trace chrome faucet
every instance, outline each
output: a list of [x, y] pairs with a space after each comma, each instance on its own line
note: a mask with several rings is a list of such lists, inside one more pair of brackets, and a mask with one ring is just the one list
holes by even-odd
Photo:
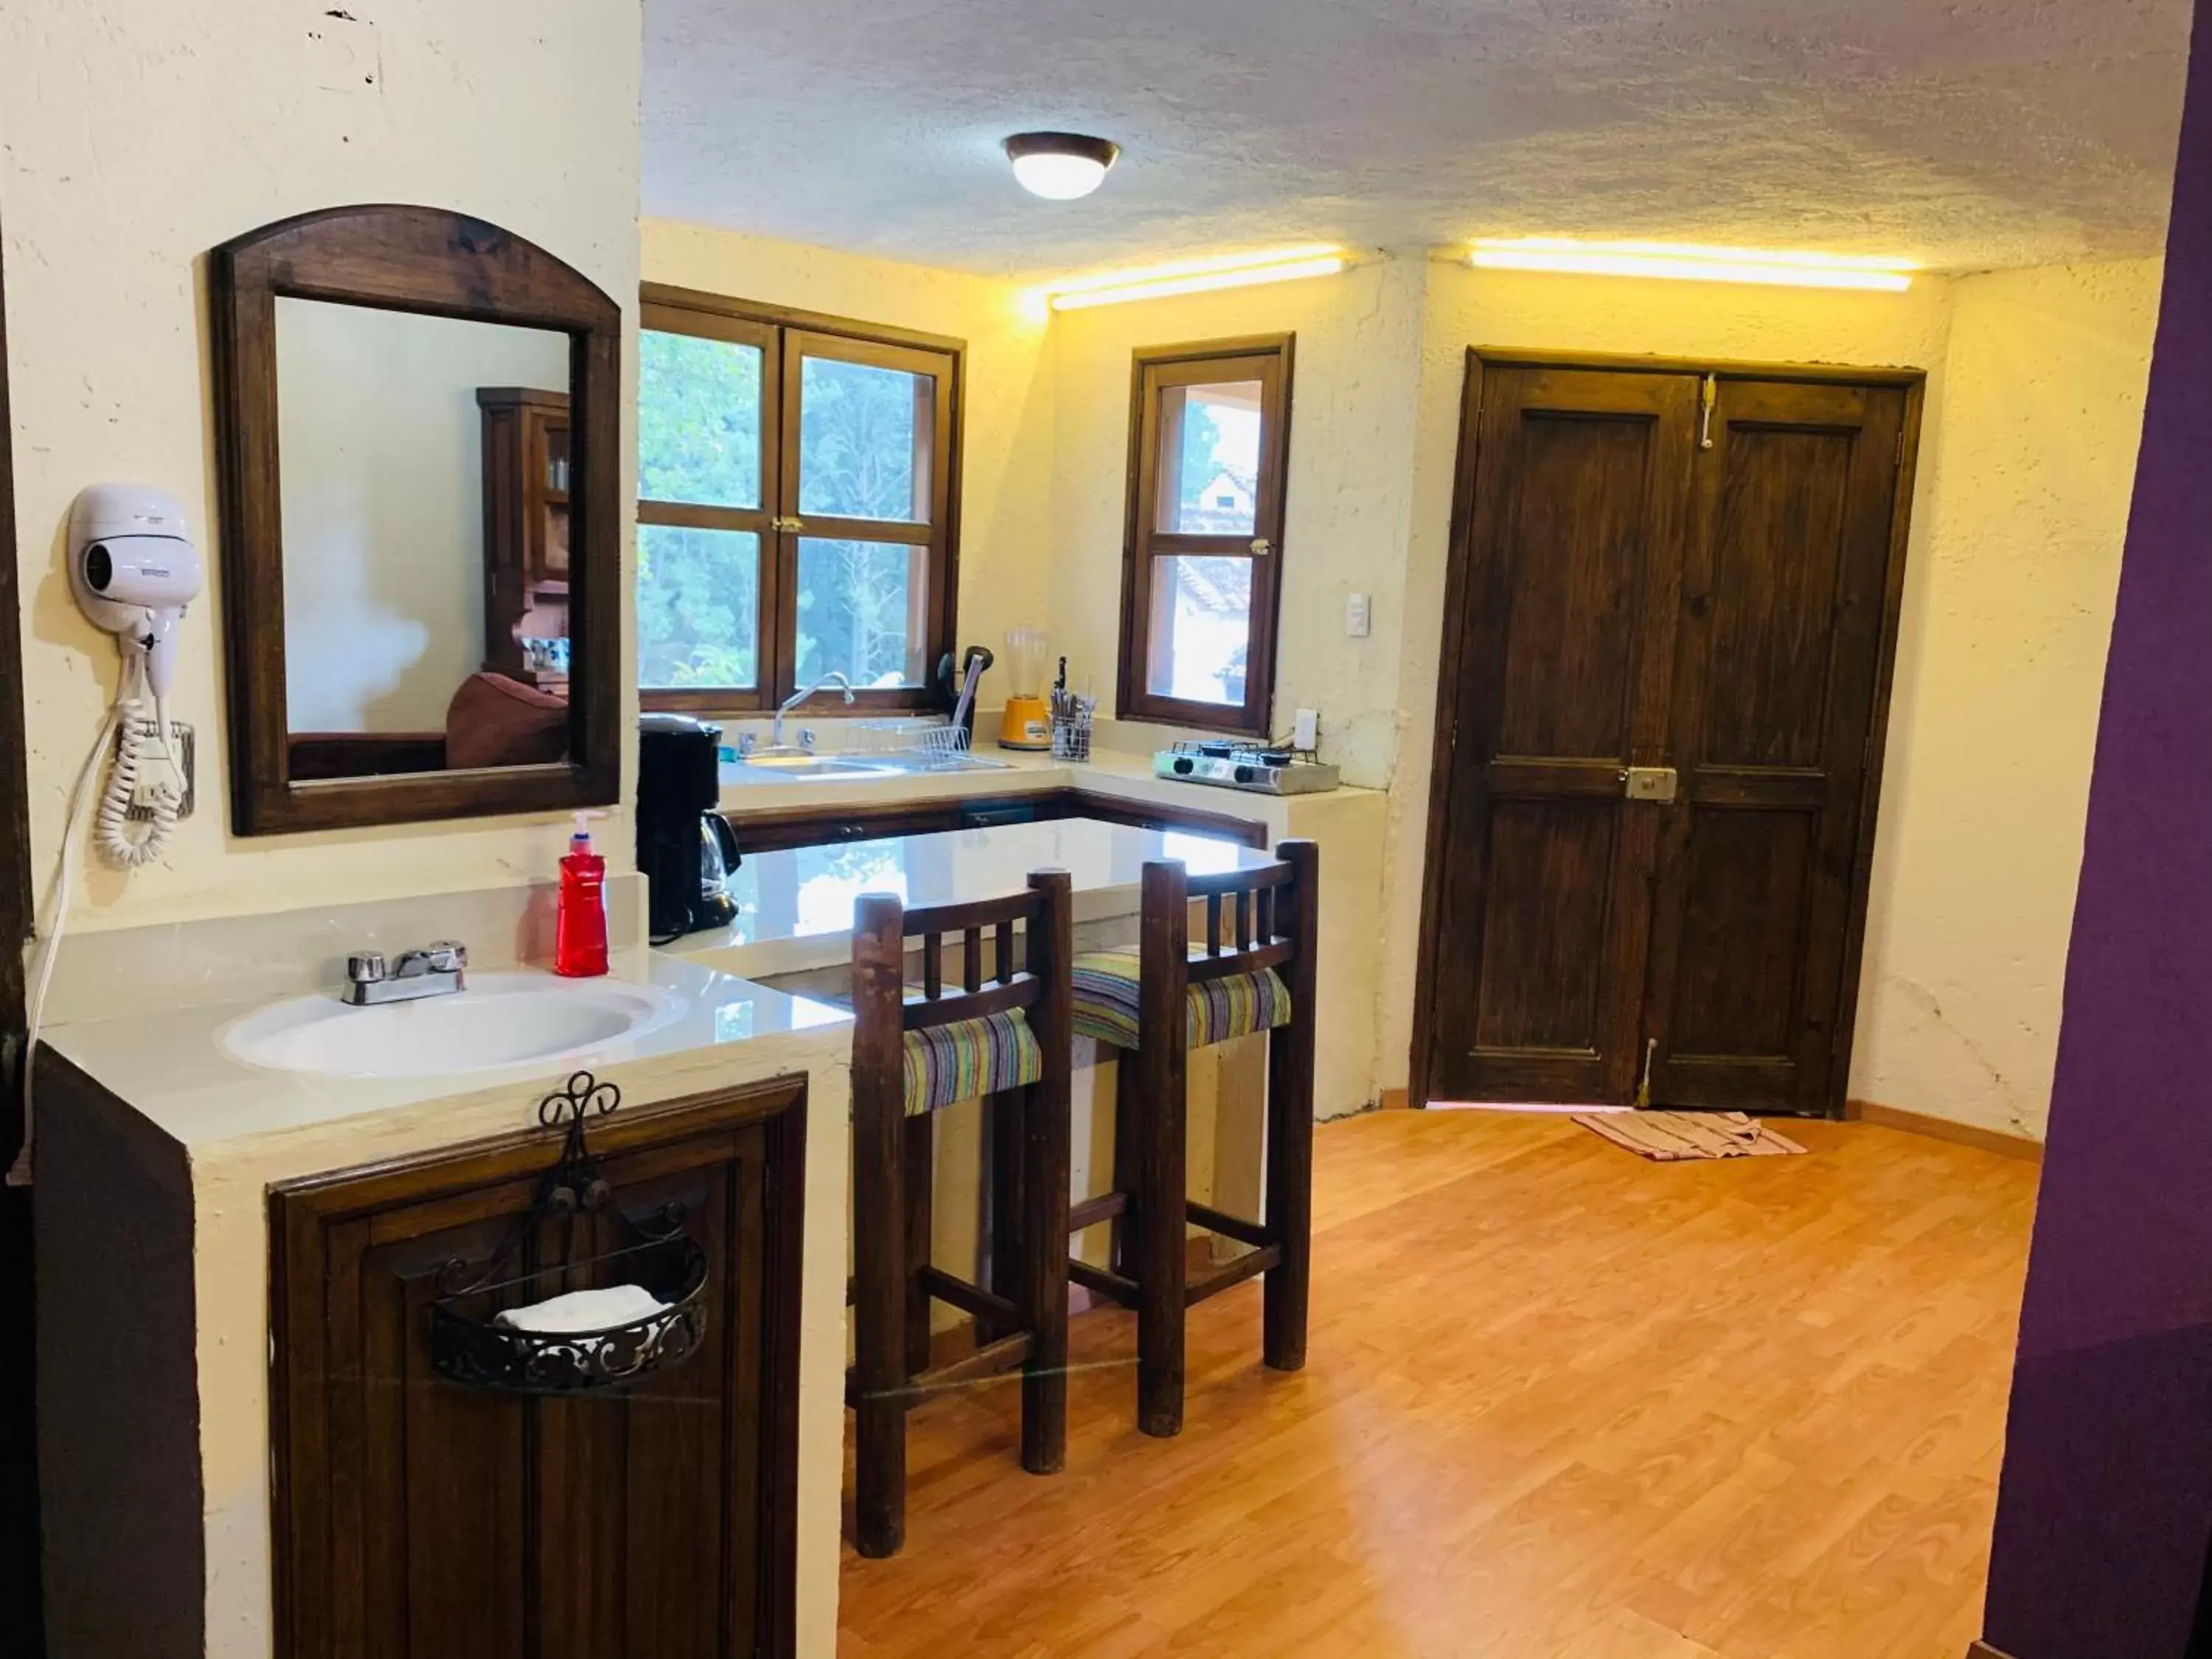
[[833, 671], [823, 675], [812, 684], [796, 692], [778, 708], [775, 715], [770, 745], [778, 750], [783, 748], [783, 729], [785, 716], [809, 697], [833, 683], [842, 690], [845, 704], [851, 705], [856, 701], [848, 677], [842, 672]]
[[465, 988], [466, 946], [457, 941], [445, 940], [402, 953], [388, 970], [383, 954], [372, 951], [349, 956], [347, 964], [347, 986], [342, 1000], [355, 1006], [368, 1006], [452, 994]]

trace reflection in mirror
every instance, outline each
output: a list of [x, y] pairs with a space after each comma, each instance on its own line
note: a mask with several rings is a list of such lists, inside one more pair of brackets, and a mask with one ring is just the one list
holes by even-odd
[[569, 338], [561, 332], [279, 296], [276, 320], [287, 728], [293, 781], [559, 763], [568, 757]]

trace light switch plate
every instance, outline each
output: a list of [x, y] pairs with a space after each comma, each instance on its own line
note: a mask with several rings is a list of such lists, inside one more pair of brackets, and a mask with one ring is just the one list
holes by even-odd
[[1345, 614], [1345, 631], [1348, 637], [1361, 638], [1367, 637], [1370, 630], [1370, 597], [1363, 592], [1347, 594]]

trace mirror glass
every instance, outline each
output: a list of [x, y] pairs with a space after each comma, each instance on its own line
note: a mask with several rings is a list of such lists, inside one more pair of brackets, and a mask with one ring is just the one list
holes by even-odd
[[563, 332], [279, 296], [275, 303], [287, 726], [291, 781], [549, 764], [568, 759], [570, 338]]

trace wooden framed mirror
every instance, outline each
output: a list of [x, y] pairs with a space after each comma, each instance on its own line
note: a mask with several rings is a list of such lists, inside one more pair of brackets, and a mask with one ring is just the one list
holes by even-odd
[[579, 271], [518, 235], [447, 210], [368, 204], [323, 210], [266, 226], [218, 247], [210, 263], [234, 830], [246, 836], [608, 805], [619, 796], [620, 306]]

